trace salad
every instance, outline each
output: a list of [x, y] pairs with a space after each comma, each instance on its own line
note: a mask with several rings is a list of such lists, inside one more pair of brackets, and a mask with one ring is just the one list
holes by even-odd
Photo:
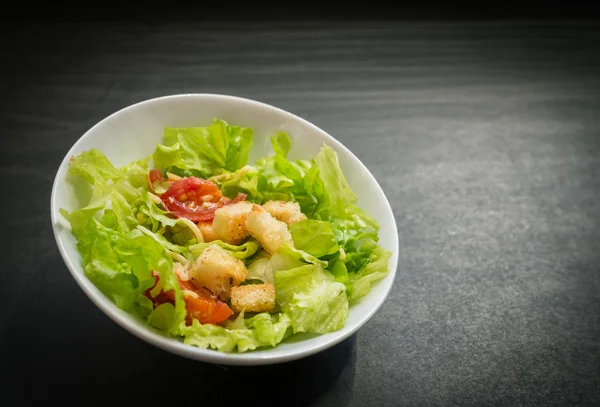
[[357, 197], [346, 182], [333, 149], [325, 144], [313, 159], [289, 160], [291, 140], [287, 133], [278, 131], [271, 135], [273, 153], [248, 166], [248, 156], [253, 144], [253, 130], [216, 119], [207, 127], [165, 128], [163, 143], [156, 146], [152, 155], [116, 168], [99, 149], [91, 149], [71, 158], [68, 177], [82, 177], [89, 188], [90, 201], [87, 205], [71, 212], [61, 209], [61, 214], [69, 221], [87, 278], [120, 308], [168, 336], [180, 338], [189, 345], [226, 352], [243, 352], [276, 346], [290, 336], [302, 332], [323, 334], [342, 329], [351, 305], [370, 291], [372, 283], [387, 276], [390, 252], [378, 245], [378, 223], [356, 205]]

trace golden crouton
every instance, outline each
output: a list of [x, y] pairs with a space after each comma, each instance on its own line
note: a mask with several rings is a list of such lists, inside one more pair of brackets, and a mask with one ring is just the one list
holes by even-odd
[[264, 284], [248, 285], [231, 288], [231, 301], [232, 309], [236, 312], [241, 312], [243, 309], [246, 312], [265, 312], [272, 311], [275, 307], [275, 286], [271, 283]]
[[271, 255], [277, 251], [283, 244], [288, 243], [293, 244], [292, 237], [285, 223], [277, 220], [264, 210], [256, 208], [246, 217], [246, 227], [250, 234], [259, 241], [265, 250]]
[[216, 234], [223, 241], [232, 244], [240, 244], [249, 234], [245, 226], [246, 217], [252, 210], [252, 204], [247, 202], [238, 202], [238, 203], [224, 206], [216, 211], [212, 226], [213, 229]]
[[268, 212], [275, 218], [280, 221], [284, 222], [289, 225], [293, 224], [300, 221], [307, 219], [306, 215], [302, 213], [299, 204], [296, 202], [274, 201], [269, 201], [263, 204], [263, 208]]
[[215, 232], [212, 226], [212, 222], [208, 221], [204, 222], [199, 222], [197, 225], [203, 236], [204, 242], [210, 242], [215, 240], [219, 240], [219, 237]]
[[193, 284], [198, 288], [205, 287], [222, 300], [225, 301], [230, 298], [230, 291], [232, 286], [237, 286], [246, 279], [247, 274], [247, 270], [243, 262], [230, 254], [225, 250], [216, 244], [212, 244], [207, 247], [189, 268], [188, 274]]

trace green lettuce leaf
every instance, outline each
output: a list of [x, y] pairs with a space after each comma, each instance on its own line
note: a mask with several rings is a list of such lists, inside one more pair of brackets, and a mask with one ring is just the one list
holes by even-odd
[[254, 332], [255, 337], [262, 346], [275, 346], [291, 334], [291, 329], [287, 329], [291, 326], [292, 320], [285, 314], [282, 313], [274, 314], [265, 313], [260, 313], [251, 318], [246, 319], [245, 322], [246, 327]]
[[372, 283], [385, 277], [389, 272], [388, 263], [392, 253], [378, 245], [372, 242], [365, 242], [359, 251], [361, 253], [367, 253], [368, 257], [361, 267], [355, 272], [349, 274], [348, 287], [349, 296], [350, 300], [355, 300], [365, 296], [370, 291]]
[[[168, 212], [162, 209], [152, 201], [149, 191], [142, 192], [143, 202], [139, 209], [137, 217], [137, 223], [152, 232], [168, 250], [186, 255], [189, 250], [189, 246], [197, 243], [195, 236], [188, 224], [180, 219], [171, 217]], [[174, 245], [169, 247], [168, 243]]]
[[[179, 322], [185, 318], [185, 306], [180, 288], [175, 276], [172, 271], [172, 262], [163, 247], [150, 237], [143, 235], [136, 230], [130, 233], [126, 234], [104, 226], [94, 218], [90, 218], [83, 233], [79, 237], [77, 247], [82, 257], [84, 272], [91, 282], [120, 308], [126, 311], [133, 311], [134, 305], [140, 303], [140, 297], [143, 292], [154, 285], [155, 280], [152, 276], [152, 271], [158, 271], [162, 285], [167, 290], [173, 289], [176, 293], [176, 305], [167, 319], [163, 318], [166, 322], [159, 327], [168, 332], [178, 328]], [[154, 310], [148, 315], [159, 314], [163, 310]]]
[[289, 151], [291, 143], [290, 137], [287, 133], [280, 131], [276, 131], [271, 137], [273, 149], [275, 153], [274, 162], [274, 168], [282, 175], [296, 184], [302, 184], [303, 177], [307, 169], [312, 166], [302, 161], [295, 162], [287, 160], [287, 155]]
[[276, 155], [259, 160], [256, 164], [256, 168], [265, 179], [270, 196], [265, 195], [264, 201], [271, 199], [275, 200], [296, 201], [300, 206], [303, 213], [310, 217], [322, 204], [322, 200], [326, 199], [322, 181], [318, 176], [318, 170], [315, 165], [314, 161], [306, 160], [291, 161], [286, 158], [289, 151], [291, 142], [289, 135], [284, 132], [276, 132], [271, 137], [271, 143]]
[[184, 343], [190, 345], [207, 349], [209, 348], [223, 352], [230, 353], [236, 350], [240, 353], [256, 349], [260, 344], [250, 329], [235, 329], [229, 330], [220, 326], [209, 324], [200, 324], [197, 320], [193, 320], [192, 326], [186, 326], [184, 322], [180, 326], [180, 332], [184, 337]]
[[346, 213], [341, 217], [336, 217], [331, 220], [332, 229], [340, 245], [347, 251], [353, 250], [357, 243], [363, 240], [369, 240], [378, 241], [378, 232], [380, 225], [374, 219], [361, 209], [353, 205], [346, 208]]
[[[90, 218], [103, 209], [109, 200], [110, 195], [113, 190], [113, 186], [98, 182], [93, 190], [93, 194], [89, 203], [85, 207], [69, 212], [62, 208], [58, 210], [64, 218], [69, 221], [73, 235], [78, 238], [83, 234]], [[117, 226], [118, 222], [113, 212], [114, 225]]]
[[255, 255], [250, 258], [247, 264], [248, 273], [247, 280], [259, 280], [265, 283], [273, 283], [275, 280], [275, 270], [285, 270], [302, 266], [316, 264], [323, 267], [327, 266], [327, 261], [320, 260], [315, 257], [310, 255], [287, 244], [283, 246], [272, 256], [263, 250], [258, 251]]
[[149, 188], [148, 181], [148, 176], [150, 156], [133, 162], [120, 168], [119, 171], [120, 177], [115, 183], [115, 188], [125, 199], [129, 203], [134, 207], [139, 207], [143, 198], [142, 194]]
[[147, 321], [148, 317], [152, 312], [154, 307], [152, 301], [144, 295], [140, 295], [136, 303], [135, 303], [130, 311], [132, 313], [143, 321]]
[[319, 176], [323, 182], [324, 188], [328, 194], [328, 203], [327, 210], [329, 214], [334, 216], [345, 217], [346, 213], [346, 208], [357, 202], [357, 197], [348, 184], [340, 168], [337, 155], [333, 149], [327, 145], [323, 145], [320, 151], [315, 158], [316, 165], [319, 171]]
[[172, 226], [167, 226], [163, 229], [159, 230], [166, 239], [173, 243], [182, 247], [186, 247], [188, 251], [192, 245], [196, 244], [197, 240], [194, 234], [187, 224], [182, 222]]
[[142, 195], [143, 203], [140, 207], [140, 212], [145, 216], [141, 217], [137, 217], [141, 224], [147, 225], [149, 229], [155, 231], [163, 227], [170, 226], [183, 225], [184, 223], [178, 219], [169, 216], [169, 212], [162, 209], [151, 200], [150, 192], [146, 191]]
[[215, 119], [211, 125], [204, 127], [174, 128], [166, 127], [164, 133], [164, 144], [156, 147], [153, 157], [155, 168], [169, 168], [174, 167], [184, 170], [195, 172], [205, 178], [212, 176], [219, 169], [224, 169], [228, 171], [235, 171], [245, 165], [248, 159], [248, 154], [253, 142], [253, 129], [230, 125], [222, 120]]
[[149, 188], [148, 181], [149, 164], [151, 157], [147, 157], [133, 162], [119, 168], [120, 175], [129, 183], [129, 185], [135, 189], [139, 189], [146, 190]]
[[248, 195], [248, 201], [260, 204], [272, 200], [295, 201], [299, 203], [304, 213], [310, 214], [317, 209], [320, 201], [326, 199], [323, 183], [318, 176], [318, 170], [313, 161], [305, 160], [289, 161], [287, 157], [291, 142], [289, 135], [284, 132], [275, 132], [271, 137], [271, 142], [275, 155], [258, 160], [254, 166], [246, 166], [234, 172], [226, 171], [217, 171], [210, 180], [218, 184], [225, 196], [232, 198], [240, 192]]
[[274, 283], [274, 272], [273, 265], [271, 261], [271, 257], [265, 250], [261, 250], [254, 255], [247, 265], [247, 280], [259, 280], [264, 283]]
[[111, 202], [111, 207], [116, 217], [118, 229], [116, 230], [126, 233], [136, 228], [139, 223], [134, 215], [134, 209], [130, 203], [119, 193], [115, 190], [113, 190], [110, 195], [109, 198]]
[[94, 185], [98, 183], [105, 184], [109, 181], [121, 178], [121, 174], [112, 164], [105, 155], [96, 148], [91, 149], [83, 152], [72, 159], [68, 172], [68, 174], [80, 176], [84, 178], [89, 184]]
[[[77, 247], [82, 257], [84, 272], [91, 282], [120, 308], [146, 318], [149, 324], [172, 334], [177, 334], [180, 322], [185, 319], [185, 306], [182, 293], [176, 278], [172, 271], [172, 261], [165, 248], [176, 249], [173, 245], [164, 244], [166, 240], [152, 232], [144, 234], [137, 229], [141, 219], [145, 221], [143, 208], [147, 191], [147, 176], [149, 157], [135, 161], [117, 170], [100, 151], [93, 149], [80, 154], [71, 161], [69, 173], [81, 177], [93, 186], [90, 202], [83, 208], [68, 212], [61, 208], [60, 212], [69, 221], [73, 233], [77, 239]], [[168, 304], [152, 309], [151, 302], [142, 295], [145, 290], [153, 286], [155, 281], [151, 271], [159, 272], [161, 286], [166, 290], [175, 290], [175, 306]]]
[[144, 234], [151, 237], [158, 243], [162, 245], [167, 251], [182, 254], [185, 258], [189, 251], [187, 246], [181, 246], [173, 243], [166, 239], [163, 234], [153, 232], [141, 225], [137, 225], [137, 229]]
[[[201, 348], [209, 348], [228, 353], [236, 351], [241, 353], [254, 350], [260, 347], [271, 347], [276, 345], [288, 336], [290, 332], [288, 329], [291, 324], [290, 319], [285, 315], [271, 315], [268, 313], [262, 313], [245, 320], [246, 328], [230, 329], [219, 326], [208, 324], [201, 325], [197, 320], [194, 320], [191, 326], [186, 326], [184, 322], [180, 326], [180, 331], [184, 338], [184, 343]], [[232, 328], [240, 325], [235, 323], [228, 325]]]
[[148, 170], [149, 158], [136, 161], [119, 169], [115, 168], [103, 153], [96, 149], [90, 149], [73, 158], [68, 171], [69, 174], [82, 177], [93, 187], [91, 200], [85, 207], [69, 212], [61, 208], [60, 212], [70, 223], [73, 234], [77, 237], [87, 225], [89, 219], [109, 206], [112, 211], [107, 216], [106, 221], [110, 218], [110, 226], [120, 232], [126, 233], [136, 228], [138, 221], [136, 214], [143, 203], [142, 197], [147, 187], [146, 175]]
[[210, 181], [215, 182], [220, 188], [223, 195], [230, 198], [234, 198], [239, 193], [243, 193], [247, 195], [246, 201], [261, 204], [271, 200], [278, 200], [289, 201], [293, 199], [290, 190], [293, 184], [290, 180], [280, 185], [278, 181], [272, 184], [269, 181], [268, 172], [260, 171], [257, 167], [251, 166], [246, 166], [235, 172], [223, 172], [210, 178]]
[[250, 257], [256, 253], [260, 247], [259, 243], [255, 239], [251, 239], [240, 245], [234, 245], [223, 242], [220, 240], [213, 241], [206, 243], [207, 242], [198, 243], [189, 247], [190, 251], [195, 258], [199, 257], [204, 250], [209, 246], [214, 244], [219, 246], [225, 250], [229, 252], [235, 257], [239, 259], [246, 259]]
[[339, 255], [336, 261], [330, 263], [328, 270], [333, 276], [335, 281], [348, 285], [349, 283], [349, 277], [348, 270], [345, 264], [342, 260], [339, 260]]
[[301, 250], [296, 249], [289, 244], [283, 244], [273, 255], [271, 259], [273, 270], [283, 270], [308, 264], [316, 264], [325, 268], [328, 264], [326, 260], [321, 260]]
[[348, 312], [348, 298], [346, 294], [346, 286], [341, 283], [334, 281], [333, 277], [316, 264], [306, 265], [286, 270], [276, 270], [275, 275], [276, 299], [285, 314], [290, 318], [294, 332], [328, 333], [341, 329], [344, 325]]
[[247, 195], [246, 201], [262, 204], [265, 197], [262, 192], [265, 188], [266, 182], [260, 173], [253, 167], [246, 166], [235, 172], [225, 172], [210, 178], [210, 181], [214, 182], [218, 185], [223, 195], [230, 198], [234, 198], [239, 193], [243, 193]]
[[336, 253], [339, 249], [338, 244], [329, 222], [307, 219], [293, 224], [288, 228], [293, 238], [295, 248], [306, 252], [313, 256], [319, 258], [326, 255]]

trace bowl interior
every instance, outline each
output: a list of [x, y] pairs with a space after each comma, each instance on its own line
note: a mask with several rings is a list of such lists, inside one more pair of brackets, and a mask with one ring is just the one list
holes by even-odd
[[[268, 105], [241, 98], [219, 95], [175, 95], [142, 102], [119, 111], [100, 122], [81, 137], [66, 155], [57, 172], [51, 199], [51, 217], [58, 247], [73, 277], [94, 303], [116, 322], [140, 338], [168, 351], [193, 359], [222, 364], [259, 364], [281, 362], [310, 355], [339, 342], [353, 333], [368, 320], [383, 302], [393, 283], [398, 260], [398, 236], [393, 214], [386, 197], [374, 178], [362, 163], [346, 148], [319, 128], [292, 114]], [[102, 151], [116, 167], [152, 154], [156, 145], [162, 141], [164, 127], [204, 126], [210, 124], [214, 118], [220, 118], [232, 124], [254, 128], [254, 146], [250, 154], [249, 163], [272, 153], [269, 136], [276, 130], [287, 131], [292, 139], [290, 158], [310, 158], [317, 154], [322, 144], [327, 143], [337, 151], [341, 167], [349, 183], [359, 198], [358, 204], [381, 224], [380, 244], [394, 253], [389, 263], [390, 273], [385, 279], [373, 285], [372, 290], [359, 302], [351, 305], [344, 329], [327, 335], [307, 336], [289, 341], [285, 341], [275, 348], [241, 354], [229, 354], [187, 346], [177, 340], [163, 337], [118, 308], [95, 287], [84, 275], [79, 254], [68, 224], [57, 211], [61, 208], [72, 210], [81, 206], [81, 197], [76, 185], [66, 179], [69, 157], [95, 147]]]

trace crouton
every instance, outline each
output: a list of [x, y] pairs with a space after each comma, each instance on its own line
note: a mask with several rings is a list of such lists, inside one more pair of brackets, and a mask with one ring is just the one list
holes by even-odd
[[283, 244], [288, 243], [293, 244], [292, 236], [288, 230], [287, 225], [283, 222], [279, 221], [273, 217], [267, 212], [258, 208], [253, 210], [246, 218], [246, 227], [250, 234], [259, 241], [265, 250], [271, 255], [277, 251]]
[[263, 204], [263, 208], [268, 212], [275, 218], [280, 221], [284, 222], [289, 225], [299, 222], [299, 221], [307, 219], [306, 215], [302, 213], [299, 204], [296, 202], [274, 201], [269, 201]]
[[246, 279], [247, 274], [247, 270], [243, 262], [230, 254], [225, 250], [216, 244], [212, 244], [208, 246], [188, 269], [188, 274], [193, 284], [199, 288], [204, 287], [224, 301], [230, 299], [230, 291], [232, 286], [237, 286]]
[[215, 240], [219, 240], [219, 237], [215, 232], [212, 226], [212, 222], [208, 221], [204, 221], [206, 222], [199, 222], [197, 225], [203, 236], [204, 242], [211, 242]]
[[232, 244], [240, 244], [249, 234], [245, 226], [245, 219], [252, 210], [252, 204], [247, 202], [239, 202], [234, 204], [224, 206], [216, 210], [214, 219], [212, 225], [212, 227], [217, 236], [224, 242]]
[[232, 309], [236, 312], [240, 312], [243, 310], [246, 312], [267, 312], [272, 311], [275, 307], [275, 286], [271, 283], [264, 284], [253, 284], [231, 288], [231, 301]]

